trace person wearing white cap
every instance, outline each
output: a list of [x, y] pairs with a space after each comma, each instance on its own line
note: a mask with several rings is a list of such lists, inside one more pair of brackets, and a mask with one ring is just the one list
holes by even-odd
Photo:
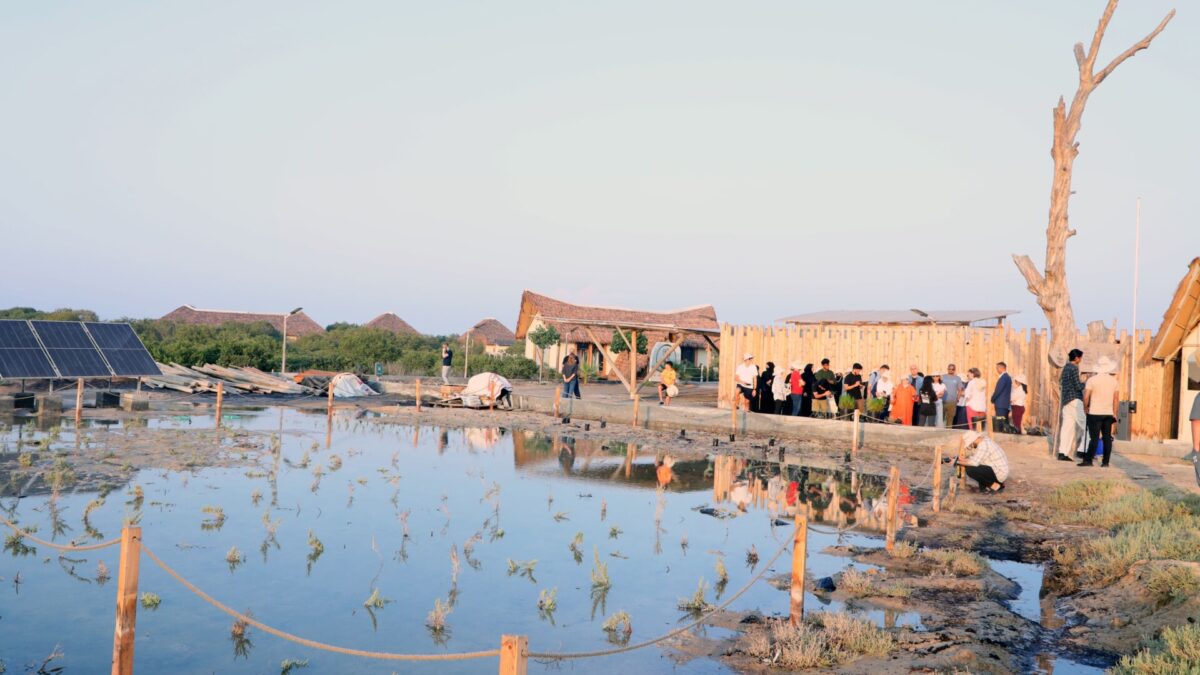
[[1023, 417], [1025, 412], [1028, 392], [1027, 380], [1024, 374], [1018, 374], [1013, 378], [1014, 384], [1011, 394], [1010, 401], [1012, 408], [1012, 424], [1017, 433], [1023, 433]]
[[[738, 393], [745, 401], [745, 409], [748, 413], [751, 408], [751, 402], [756, 392], [759, 369], [753, 364], [754, 356], [750, 353], [745, 353], [743, 361], [735, 370], [735, 383]], [[735, 398], [734, 406], [736, 409], [737, 403]]]
[[1101, 356], [1097, 362], [1097, 373], [1087, 379], [1084, 389], [1084, 403], [1089, 440], [1084, 457], [1078, 466], [1093, 466], [1098, 441], [1103, 437], [1104, 451], [1101, 467], [1108, 467], [1113, 449], [1112, 429], [1118, 411], [1119, 385], [1112, 373], [1115, 369], [1115, 364], [1109, 356]]
[[975, 430], [964, 432], [963, 438], [964, 450], [970, 453], [967, 459], [961, 461], [966, 475], [977, 482], [981, 492], [998, 493], [1004, 489], [1009, 473], [1009, 466], [1006, 454], [994, 440]]

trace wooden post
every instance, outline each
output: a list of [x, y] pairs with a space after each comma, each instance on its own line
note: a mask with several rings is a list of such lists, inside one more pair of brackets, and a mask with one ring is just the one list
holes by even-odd
[[637, 377], [636, 375], [637, 367], [636, 363], [637, 359], [637, 354], [638, 334], [636, 330], [631, 330], [630, 353], [630, 386], [631, 396], [636, 397], [637, 385]]
[[890, 470], [889, 484], [887, 502], [886, 540], [885, 547], [888, 552], [891, 552], [894, 548], [897, 525], [898, 499], [899, 485], [899, 468], [893, 465]]
[[741, 395], [740, 391], [734, 394], [733, 406], [731, 408], [731, 434], [737, 434], [737, 416], [740, 403]]
[[499, 675], [527, 675], [528, 638], [524, 636], [510, 635], [502, 635], [499, 668]]
[[[415, 383], [415, 393], [416, 411], [421, 413], [421, 406], [422, 402], [421, 395], [421, 380], [418, 378]], [[330, 400], [332, 405], [332, 394]]]
[[791, 575], [790, 602], [790, 609], [789, 620], [792, 625], [799, 625], [803, 619], [807, 539], [808, 505], [800, 503], [798, 506], [795, 518], [795, 527]]
[[77, 381], [77, 387], [75, 409], [75, 422], [76, 432], [78, 435], [78, 429], [81, 423], [83, 403], [84, 385], [84, 379], [80, 377]]
[[933, 487], [932, 506], [934, 513], [940, 512], [940, 498], [942, 478], [942, 448], [940, 445], [935, 448], [934, 454], [933, 477], [932, 489]]
[[961, 487], [965, 486], [966, 476], [962, 465], [962, 461], [964, 458], [964, 445], [962, 437], [960, 435], [958, 452], [957, 456], [958, 458], [957, 470], [958, 482]]
[[491, 382], [489, 385], [489, 396], [490, 400], [489, 405], [489, 411], [494, 411], [495, 405], [495, 382]]
[[640, 395], [634, 394], [633, 399], [633, 413], [632, 426], [637, 427], [639, 423], [639, 415], [640, 399]]
[[994, 410], [989, 403], [989, 409], [992, 413], [987, 416], [986, 421], [986, 430], [988, 438], [993, 438], [994, 436], [993, 426]]
[[625, 466], [624, 465], [625, 472], [625, 476], [628, 480], [631, 476], [632, 465], [636, 457], [636, 445], [630, 442], [627, 446], [627, 452]]
[[856, 408], [853, 414], [853, 433], [851, 458], [856, 459], [859, 446], [860, 422], [860, 411]]
[[125, 526], [122, 530], [119, 561], [116, 612], [111, 670], [112, 675], [132, 675], [133, 671], [138, 582], [141, 540], [141, 528], [137, 526]]
[[553, 417], [559, 417], [561, 396], [563, 391], [563, 387], [560, 383], [555, 389], [553, 405]]
[[218, 381], [217, 386], [216, 413], [216, 428], [220, 428], [222, 424], [224, 389], [223, 382]]

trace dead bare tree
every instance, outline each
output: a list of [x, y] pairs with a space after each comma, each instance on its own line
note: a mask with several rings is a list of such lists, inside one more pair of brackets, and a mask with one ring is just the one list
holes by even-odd
[[1051, 332], [1050, 353], [1056, 362], [1063, 357], [1078, 333], [1066, 279], [1066, 242], [1077, 232], [1069, 227], [1068, 206], [1071, 193], [1073, 163], [1078, 153], [1077, 135], [1080, 129], [1084, 109], [1090, 95], [1118, 66], [1138, 52], [1148, 48], [1152, 40], [1161, 33], [1176, 13], [1172, 9], [1152, 32], [1117, 56], [1097, 73], [1095, 69], [1098, 53], [1107, 27], [1120, 0], [1109, 0], [1086, 52], [1082, 43], [1075, 43], [1074, 52], [1079, 72], [1079, 85], [1068, 109], [1062, 96], [1053, 111], [1053, 143], [1051, 151], [1054, 167], [1048, 225], [1046, 233], [1047, 243], [1044, 275], [1027, 255], [1014, 255], [1013, 259], [1048, 320]]

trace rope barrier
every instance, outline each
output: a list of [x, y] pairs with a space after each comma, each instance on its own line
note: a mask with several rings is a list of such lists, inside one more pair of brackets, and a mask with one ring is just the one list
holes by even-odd
[[19, 535], [37, 544], [61, 551], [89, 551], [102, 549], [121, 544], [120, 538], [113, 539], [95, 544], [83, 545], [66, 545], [58, 544], [38, 538], [29, 532], [20, 528], [14, 523], [6, 518], [0, 516], [0, 521]]
[[541, 652], [531, 652], [527, 655], [531, 658], [555, 660], [578, 659], [608, 656], [633, 651], [657, 644], [688, 631], [708, 621], [718, 612], [726, 608], [745, 593], [767, 573], [771, 567], [788, 547], [792, 541], [785, 539], [782, 545], [771, 558], [764, 565], [761, 571], [749, 580], [744, 586], [722, 603], [714, 607], [696, 620], [656, 638], [633, 644], [606, 650], [569, 653]]
[[184, 578], [155, 555], [143, 542], [140, 549], [145, 554], [169, 575], [186, 588], [216, 608], [237, 619], [275, 636], [305, 646], [324, 651], [380, 660], [405, 661], [453, 661], [495, 657], [500, 655], [500, 649], [449, 654], [407, 654], [371, 651], [335, 646], [300, 637], [267, 625], [233, 609], [213, 598]]

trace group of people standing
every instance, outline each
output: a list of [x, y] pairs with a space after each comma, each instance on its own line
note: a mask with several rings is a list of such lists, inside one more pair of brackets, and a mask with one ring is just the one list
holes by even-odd
[[[945, 373], [925, 374], [915, 365], [910, 365], [908, 374], [894, 379], [887, 363], [865, 376], [862, 364], [855, 363], [845, 375], [832, 371], [829, 358], [822, 359], [818, 371], [812, 364], [790, 363], [785, 371], [777, 371], [774, 363], [768, 362], [762, 371], [755, 363], [753, 354], [747, 353], [735, 371], [737, 403], [754, 412], [798, 416], [830, 417], [839, 414], [841, 397], [849, 395], [855, 409], [883, 421], [912, 426], [982, 429], [987, 418], [989, 401], [995, 410], [993, 424], [1000, 430], [1020, 434], [1027, 402], [1028, 386], [1024, 376], [1011, 377], [1004, 362], [996, 363], [997, 383], [991, 391], [979, 368], [968, 368], [965, 378], [958, 375], [956, 364], [948, 364]], [[870, 399], [879, 402], [868, 409]]]

